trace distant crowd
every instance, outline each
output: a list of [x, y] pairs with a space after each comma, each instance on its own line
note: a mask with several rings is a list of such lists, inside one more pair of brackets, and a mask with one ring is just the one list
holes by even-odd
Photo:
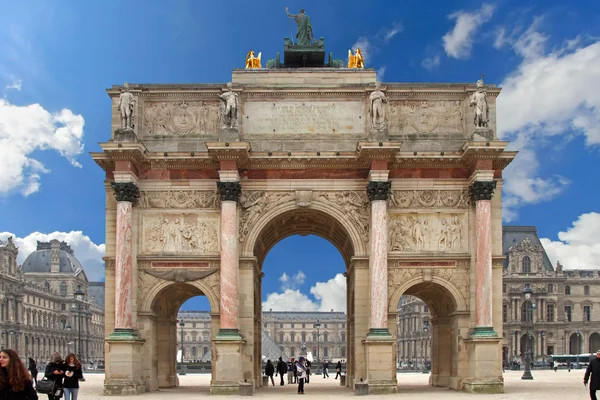
[[[276, 366], [268, 359], [265, 368], [265, 374], [270, 380], [273, 386], [275, 386], [273, 375], [280, 377], [280, 386], [284, 386], [284, 376], [287, 376], [287, 384], [298, 384], [298, 394], [304, 394], [304, 385], [310, 383], [311, 369], [312, 365], [311, 361], [304, 357], [299, 357], [297, 361], [292, 357], [288, 362], [284, 361], [280, 356]], [[324, 360], [322, 365], [323, 379], [329, 378], [329, 364], [327, 360]], [[336, 374], [335, 379], [341, 376], [342, 363], [339, 360], [336, 365]]]

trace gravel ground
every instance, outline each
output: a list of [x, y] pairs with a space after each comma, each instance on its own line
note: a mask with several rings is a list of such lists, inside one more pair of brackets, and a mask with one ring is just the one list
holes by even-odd
[[[564, 371], [537, 371], [533, 370], [534, 381], [521, 381], [522, 371], [507, 371], [504, 376], [505, 380], [505, 393], [494, 395], [476, 395], [439, 388], [434, 388], [427, 386], [429, 375], [418, 373], [406, 373], [398, 374], [399, 394], [376, 396], [366, 396], [381, 399], [389, 397], [411, 399], [441, 399], [446, 400], [478, 398], [512, 400], [552, 400], [589, 399], [589, 394], [585, 389], [582, 382], [584, 370]], [[188, 400], [209, 397], [209, 390], [210, 374], [190, 374], [180, 377], [181, 387], [174, 389], [164, 389], [158, 392], [152, 392], [136, 397], [142, 399]], [[316, 396], [320, 399], [345, 397], [355, 395], [352, 391], [339, 386], [339, 381], [332, 378], [326, 379], [315, 376], [305, 388], [306, 396]], [[118, 399], [122, 397], [102, 397], [103, 374], [86, 374], [87, 382], [82, 382], [79, 394], [79, 400], [88, 400], [104, 398], [105, 400]], [[293, 385], [286, 385], [282, 387], [276, 386], [265, 387], [255, 392], [254, 398], [273, 398], [285, 395], [296, 395], [297, 387]], [[230, 396], [227, 398], [237, 398], [242, 396]], [[40, 399], [45, 400], [46, 396], [40, 396]]]

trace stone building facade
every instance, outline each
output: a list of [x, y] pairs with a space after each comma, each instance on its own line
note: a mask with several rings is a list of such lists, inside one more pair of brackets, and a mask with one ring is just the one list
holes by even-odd
[[399, 369], [408, 368], [423, 368], [431, 358], [431, 329], [429, 308], [423, 301], [416, 297], [412, 296], [402, 296], [398, 305], [397, 328], [397, 365]]
[[[78, 354], [82, 361], [100, 363], [104, 361], [104, 283], [90, 283], [80, 263], [76, 258], [73, 251], [67, 243], [54, 240], [47, 242], [38, 242], [37, 250], [28, 256], [21, 267], [17, 265], [18, 249], [10, 237], [6, 242], [0, 241], [0, 330], [2, 347], [12, 348], [18, 351], [22, 358], [31, 357], [43, 364], [49, 360], [51, 354], [57, 351], [64, 355], [70, 352]], [[75, 300], [74, 293], [79, 289], [85, 294], [82, 301]]]
[[[528, 338], [533, 360], [539, 362], [546, 362], [552, 354], [578, 354], [591, 353], [600, 349], [600, 277], [600, 270], [581, 270], [573, 265], [568, 265], [566, 270], [559, 262], [555, 267], [550, 261], [537, 234], [537, 229], [533, 226], [503, 226], [503, 251], [506, 257], [504, 262], [502, 288], [503, 360], [523, 362]], [[399, 307], [399, 325], [405, 324], [406, 330], [398, 328], [398, 360], [408, 362], [422, 358], [418, 341], [424, 334], [422, 327], [430, 317], [426, 304], [421, 299], [407, 298]], [[527, 283], [534, 291], [530, 302], [525, 301], [523, 290]]]

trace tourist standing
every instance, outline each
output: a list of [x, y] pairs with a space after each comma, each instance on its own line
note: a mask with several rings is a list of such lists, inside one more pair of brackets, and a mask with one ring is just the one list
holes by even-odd
[[275, 386], [273, 376], [275, 368], [274, 367], [270, 360], [267, 360], [266, 366], [265, 369], [265, 375], [270, 378], [270, 380], [273, 386]]
[[27, 369], [19, 357], [16, 351], [9, 349], [4, 349], [0, 351], [0, 399], [5, 400], [38, 400], [37, 394], [33, 387], [32, 379]]
[[80, 363], [75, 354], [71, 353], [67, 355], [65, 362], [65, 374], [64, 381], [63, 385], [64, 389], [65, 400], [77, 400], [78, 396], [79, 384], [79, 380], [83, 379], [82, 368]]
[[342, 366], [341, 361], [338, 361], [336, 365], [336, 374], [335, 379], [336, 379], [341, 376], [341, 370]]
[[328, 360], [324, 360], [323, 365], [323, 379], [324, 379], [329, 377], [328, 372], [329, 365], [327, 361]]
[[[597, 350], [596, 357], [591, 360], [590, 361], [586, 370], [583, 382], [587, 386], [589, 381], [590, 396], [591, 400], [597, 400], [596, 393], [597, 390], [600, 390], [600, 350]], [[590, 379], [590, 373], [591, 375], [591, 382]]]
[[283, 386], [284, 384], [284, 376], [287, 371], [287, 367], [286, 363], [282, 360], [282, 357], [279, 357], [279, 360], [277, 366], [277, 371], [280, 376], [280, 385]]
[[300, 357], [298, 362], [296, 364], [297, 373], [298, 381], [298, 394], [304, 394], [304, 384], [306, 377], [306, 368], [305, 364], [304, 357]]
[[288, 361], [287, 366], [287, 378], [288, 384], [290, 384], [294, 383], [293, 381], [294, 371], [294, 358], [292, 358]]
[[65, 374], [65, 364], [64, 364], [60, 353], [57, 352], [52, 355], [51, 362], [46, 366], [45, 373], [46, 378], [55, 382], [55, 392], [52, 394], [48, 394], [48, 400], [59, 400], [62, 396], [55, 397], [54, 394], [58, 389], [62, 392], [63, 385], [63, 381]]
[[31, 357], [29, 358], [28, 359], [29, 363], [28, 365], [28, 369], [30, 372], [34, 382], [37, 387], [37, 380], [38, 370], [37, 363]]

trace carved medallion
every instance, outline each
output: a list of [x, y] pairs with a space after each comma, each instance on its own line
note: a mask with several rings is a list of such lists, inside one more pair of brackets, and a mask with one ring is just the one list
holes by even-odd
[[204, 135], [217, 134], [220, 122], [220, 117], [219, 106], [217, 102], [187, 101], [171, 102], [164, 101], [160, 102], [146, 102], [144, 115], [145, 119], [145, 135], [154, 136], [173, 135], [177, 136], [190, 135]]

